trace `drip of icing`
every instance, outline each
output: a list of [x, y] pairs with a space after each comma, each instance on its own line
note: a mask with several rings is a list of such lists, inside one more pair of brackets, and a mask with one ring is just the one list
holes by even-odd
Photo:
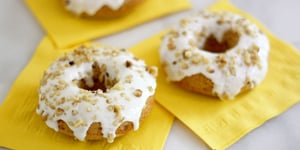
[[102, 7], [107, 6], [113, 10], [117, 10], [123, 5], [125, 0], [69, 0], [67, 6], [66, 5], [67, 10], [74, 12], [74, 13], [79, 15], [83, 13], [85, 13], [89, 15], [94, 15], [97, 11], [101, 9]]
[[[58, 127], [57, 120], [63, 120], [73, 132], [75, 137], [81, 141], [85, 140], [87, 131], [92, 123], [97, 122], [101, 122], [103, 137], [108, 138], [108, 142], [112, 142], [116, 135], [117, 128], [124, 122], [132, 122], [135, 130], [139, 129], [139, 118], [148, 98], [153, 95], [156, 87], [155, 75], [148, 71], [144, 62], [136, 58], [129, 52], [122, 50], [118, 50], [110, 48], [94, 47], [89, 48], [81, 47], [55, 61], [45, 73], [41, 82], [41, 86], [39, 92], [39, 106], [37, 109], [37, 113], [43, 116], [47, 116], [46, 124], [51, 128], [58, 132]], [[79, 80], [90, 76], [93, 64], [97, 63], [99, 66], [106, 65], [106, 75], [110, 78], [119, 80], [105, 93], [100, 89], [93, 91], [86, 90], [73, 83], [74, 80]], [[135, 94], [137, 90], [142, 93]], [[130, 61], [130, 66], [126, 64]], [[155, 73], [155, 68], [153, 68]]]
[[[269, 43], [267, 37], [260, 31], [258, 27], [253, 24], [249, 21], [237, 15], [225, 12], [213, 12], [205, 11], [195, 15], [184, 19], [171, 31], [164, 37], [160, 50], [161, 61], [165, 64], [165, 68], [168, 80], [173, 81], [179, 81], [186, 77], [201, 73], [213, 82], [214, 84], [213, 92], [217, 94], [219, 98], [226, 98], [233, 99], [240, 91], [246, 82], [250, 83], [252, 88], [263, 80], [267, 72], [268, 64]], [[233, 30], [239, 33], [239, 40], [236, 45], [225, 52], [221, 53], [214, 53], [201, 49], [203, 46], [206, 39], [209, 35], [212, 35], [220, 42], [224, 34], [227, 30]], [[217, 63], [220, 58], [227, 63], [220, 69], [220, 64]], [[251, 59], [252, 55], [256, 59], [255, 63], [251, 63]], [[184, 58], [184, 54], [188, 51], [188, 59]], [[197, 44], [191, 44], [192, 41]], [[258, 52], [254, 52], [258, 48]]]

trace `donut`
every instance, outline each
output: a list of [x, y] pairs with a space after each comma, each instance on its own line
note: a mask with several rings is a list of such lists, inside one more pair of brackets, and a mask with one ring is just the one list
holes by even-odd
[[132, 10], [137, 6], [143, 2], [145, 0], [62, 0], [63, 3], [66, 9], [67, 10], [73, 13], [78, 16], [92, 17], [97, 18], [112, 18], [122, 16], [126, 14]]
[[252, 89], [263, 81], [267, 73], [268, 67], [269, 42], [265, 34], [253, 23], [241, 16], [229, 12], [221, 11], [211, 11], [205, 10], [180, 20], [178, 24], [171, 29], [162, 39], [161, 45], [159, 49], [161, 63], [166, 73], [167, 80], [185, 89], [198, 93], [223, 99], [233, 99], [238, 94]]
[[107, 142], [112, 143], [115, 138], [125, 134], [130, 131], [139, 129], [139, 125], [150, 112], [154, 101], [154, 95], [156, 87], [156, 82], [157, 68], [152, 66], [147, 66], [144, 61], [136, 57], [127, 50], [101, 46], [94, 44], [87, 46], [81, 46], [66, 54], [60, 57], [54, 62], [50, 66], [44, 73], [41, 80], [39, 91], [39, 100], [36, 112], [41, 116], [48, 126], [54, 130], [73, 137], [81, 141], [107, 139]]

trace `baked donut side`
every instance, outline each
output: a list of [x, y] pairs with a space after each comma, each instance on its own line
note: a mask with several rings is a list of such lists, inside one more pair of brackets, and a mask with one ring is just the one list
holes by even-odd
[[[185, 89], [198, 93], [209, 96], [219, 96], [213, 91], [214, 87], [214, 84], [210, 79], [205, 76], [201, 74], [197, 74], [190, 76], [186, 77], [179, 81], [176, 81], [174, 82]], [[252, 83], [247, 82], [249, 83], [244, 83], [244, 85], [241, 89], [239, 93], [241, 93], [251, 89], [253, 85], [250, 84]], [[227, 95], [222, 95], [224, 99], [229, 98], [225, 96]], [[200, 85], [202, 86], [199, 86]]]
[[160, 49], [160, 58], [167, 76], [167, 80], [174, 82], [182, 87], [195, 92], [211, 96], [216, 96], [222, 99], [232, 99], [241, 92], [249, 90], [253, 88], [263, 80], [267, 72], [268, 65], [269, 43], [267, 38], [258, 27], [245, 18], [235, 14], [227, 12], [220, 12], [204, 11], [183, 19], [177, 25], [164, 36]]
[[96, 0], [93, 1], [88, 3], [89, 2], [74, 0], [63, 0], [63, 3], [66, 9], [79, 16], [87, 17], [100, 18], [113, 18], [125, 15], [143, 2], [146, 0]]
[[79, 140], [95, 140], [105, 138], [111, 143], [115, 137], [125, 134], [131, 130], [137, 130], [141, 121], [150, 111], [156, 86], [155, 78], [157, 73], [156, 67], [147, 66], [142, 60], [137, 58], [125, 49], [119, 49], [92, 45], [88, 47], [84, 46], [77, 48], [61, 57], [57, 61], [53, 62], [45, 72], [41, 81], [41, 86], [39, 90], [39, 102], [37, 111], [44, 119], [49, 127], [53, 129], [74, 137]]
[[[87, 132], [87, 134], [85, 138], [87, 140], [101, 140], [104, 138], [102, 132], [101, 122], [93, 122], [89, 128]], [[149, 115], [155, 102], [154, 102], [155, 100], [153, 96], [152, 96], [150, 97], [149, 97], [142, 111], [141, 118], [140, 116], [139, 122], [142, 123], [145, 118]], [[128, 122], [124, 122], [117, 128], [116, 133], [116, 137], [118, 137], [126, 134], [134, 129], [133, 123], [126, 121]], [[68, 127], [67, 123], [62, 120], [58, 120], [57, 122], [58, 124], [59, 132], [61, 132], [69, 136], [75, 137], [73, 131]]]

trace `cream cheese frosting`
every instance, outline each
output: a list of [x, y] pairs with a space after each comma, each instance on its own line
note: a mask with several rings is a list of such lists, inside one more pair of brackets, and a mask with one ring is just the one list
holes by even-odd
[[113, 10], [117, 10], [123, 5], [125, 0], [68, 0], [67, 3], [66, 9], [73, 12], [78, 15], [85, 13], [89, 15], [93, 15], [99, 10], [103, 7], [106, 6], [112, 9]]
[[[66, 54], [53, 63], [44, 74], [39, 91], [39, 104], [36, 112], [46, 118], [46, 124], [51, 128], [58, 132], [58, 120], [63, 120], [73, 132], [74, 136], [81, 141], [85, 140], [87, 131], [92, 123], [97, 122], [101, 122], [103, 137], [107, 138], [108, 142], [112, 142], [116, 135], [117, 128], [124, 122], [132, 122], [136, 131], [139, 127], [139, 122], [140, 116], [148, 98], [154, 95], [156, 84], [155, 76], [157, 71], [155, 67], [149, 67], [141, 60], [135, 57], [125, 49], [120, 49], [93, 46], [89, 47], [80, 47], [71, 52]], [[105, 84], [106, 89], [86, 89], [91, 88], [96, 84], [92, 76], [96, 74], [94, 69], [98, 70], [99, 81]], [[87, 87], [81, 87], [77, 82], [84, 81]]]
[[[259, 28], [248, 20], [238, 15], [227, 12], [216, 12], [204, 11], [195, 15], [182, 19], [179, 24], [174, 27], [163, 39], [160, 49], [160, 54], [161, 60], [164, 65], [168, 81], [180, 81], [186, 77], [201, 73], [214, 83], [213, 92], [219, 97], [225, 99], [233, 99], [238, 94], [245, 83], [250, 84], [252, 88], [263, 80], [266, 75], [268, 68], [269, 43], [267, 37], [261, 32]], [[233, 30], [239, 34], [239, 39], [236, 45], [225, 52], [221, 53], [215, 53], [207, 51], [202, 48], [208, 36], [213, 35], [219, 42], [222, 40], [224, 33], [229, 30]]]

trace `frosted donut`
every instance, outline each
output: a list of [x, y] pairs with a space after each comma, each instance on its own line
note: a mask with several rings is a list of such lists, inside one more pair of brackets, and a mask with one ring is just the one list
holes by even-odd
[[145, 0], [63, 0], [63, 4], [65, 5], [66, 10], [67, 10], [79, 16], [86, 16], [102, 18], [108, 18], [121, 16], [127, 13], [144, 1]]
[[216, 96], [222, 99], [232, 99], [241, 92], [249, 90], [253, 88], [257, 85], [262, 82], [267, 73], [268, 67], [269, 43], [267, 38], [258, 27], [246, 19], [238, 15], [227, 12], [219, 12], [203, 11], [198, 14], [182, 19], [179, 24], [167, 33], [164, 37], [159, 51], [161, 60], [168, 80], [174, 82], [185, 89], [211, 96]]
[[153, 97], [156, 87], [156, 80], [155, 78], [157, 71], [156, 67], [149, 67], [141, 60], [135, 57], [130, 53], [124, 49], [119, 49], [96, 46], [93, 45], [88, 47], [84, 46], [77, 48], [71, 52], [66, 54], [51, 64], [48, 70], [46, 70], [42, 78], [39, 93], [39, 101], [37, 109], [37, 113], [42, 116], [48, 126], [56, 131], [62, 132], [67, 135], [73, 136], [81, 141], [88, 140], [98, 140], [106, 138], [109, 143], [113, 142], [114, 138], [125, 134], [129, 131], [138, 129], [141, 121], [148, 115], [151, 110], [154, 99]]

